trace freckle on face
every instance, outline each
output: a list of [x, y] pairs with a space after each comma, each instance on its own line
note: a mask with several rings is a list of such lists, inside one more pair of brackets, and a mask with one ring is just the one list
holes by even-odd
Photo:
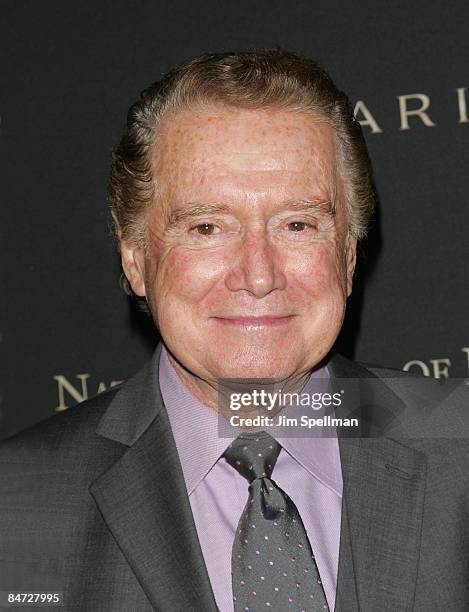
[[[215, 109], [203, 112], [187, 111], [162, 124], [157, 167], [158, 181], [162, 189], [162, 198], [170, 209], [188, 207], [196, 203], [216, 203], [225, 205], [240, 228], [240, 237], [218, 246], [196, 247], [184, 240], [167, 238], [164, 254], [151, 243], [145, 282], [147, 297], [165, 343], [177, 360], [198, 377], [207, 380], [230, 376], [271, 377], [283, 378], [308, 371], [325, 356], [334, 342], [342, 324], [345, 304], [345, 273], [340, 252], [342, 238], [338, 229], [344, 222], [342, 183], [336, 169], [335, 144], [332, 128], [310, 115], [292, 112]], [[336, 227], [326, 238], [293, 248], [290, 243], [275, 242], [269, 232], [269, 221], [287, 201], [311, 199], [326, 202], [334, 198], [339, 202]], [[236, 317], [261, 317], [285, 318], [281, 324], [238, 325]], [[220, 320], [234, 318], [234, 324], [221, 325]], [[156, 223], [155, 209], [150, 216], [149, 224]]]

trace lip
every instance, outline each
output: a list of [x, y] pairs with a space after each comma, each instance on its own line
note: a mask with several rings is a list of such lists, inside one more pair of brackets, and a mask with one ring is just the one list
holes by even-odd
[[251, 316], [238, 316], [227, 316], [226, 317], [218, 316], [212, 317], [217, 323], [228, 326], [247, 327], [274, 327], [287, 324], [297, 315], [287, 315], [283, 316], [273, 315]]

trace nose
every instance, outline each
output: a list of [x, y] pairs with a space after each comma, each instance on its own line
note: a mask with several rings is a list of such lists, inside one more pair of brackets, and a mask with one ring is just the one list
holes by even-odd
[[276, 289], [284, 289], [286, 285], [286, 279], [280, 265], [279, 254], [275, 248], [270, 244], [267, 236], [260, 232], [244, 235], [243, 241], [236, 255], [235, 261], [225, 280], [227, 288], [232, 291], [246, 291], [256, 298], [262, 298]]

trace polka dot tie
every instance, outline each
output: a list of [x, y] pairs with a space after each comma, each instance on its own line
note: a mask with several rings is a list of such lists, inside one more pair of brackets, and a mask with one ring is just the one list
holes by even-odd
[[257, 612], [262, 610], [282, 612], [289, 611], [325, 611], [328, 607], [318, 571], [304, 527], [296, 507], [288, 495], [270, 478], [281, 447], [266, 431], [255, 434], [243, 433], [225, 450], [224, 457], [237, 471], [249, 481], [249, 498], [239, 521], [232, 552], [232, 573], [234, 606], [235, 612]]

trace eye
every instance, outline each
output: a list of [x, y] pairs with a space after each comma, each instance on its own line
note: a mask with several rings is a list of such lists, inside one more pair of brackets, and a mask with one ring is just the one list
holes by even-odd
[[296, 221], [292, 222], [289, 222], [287, 226], [290, 231], [299, 232], [303, 231], [309, 227], [311, 227], [308, 223], [301, 221]]
[[203, 223], [194, 227], [198, 234], [205, 235], [212, 235], [217, 232], [215, 231], [218, 229], [214, 224], [208, 223]]

